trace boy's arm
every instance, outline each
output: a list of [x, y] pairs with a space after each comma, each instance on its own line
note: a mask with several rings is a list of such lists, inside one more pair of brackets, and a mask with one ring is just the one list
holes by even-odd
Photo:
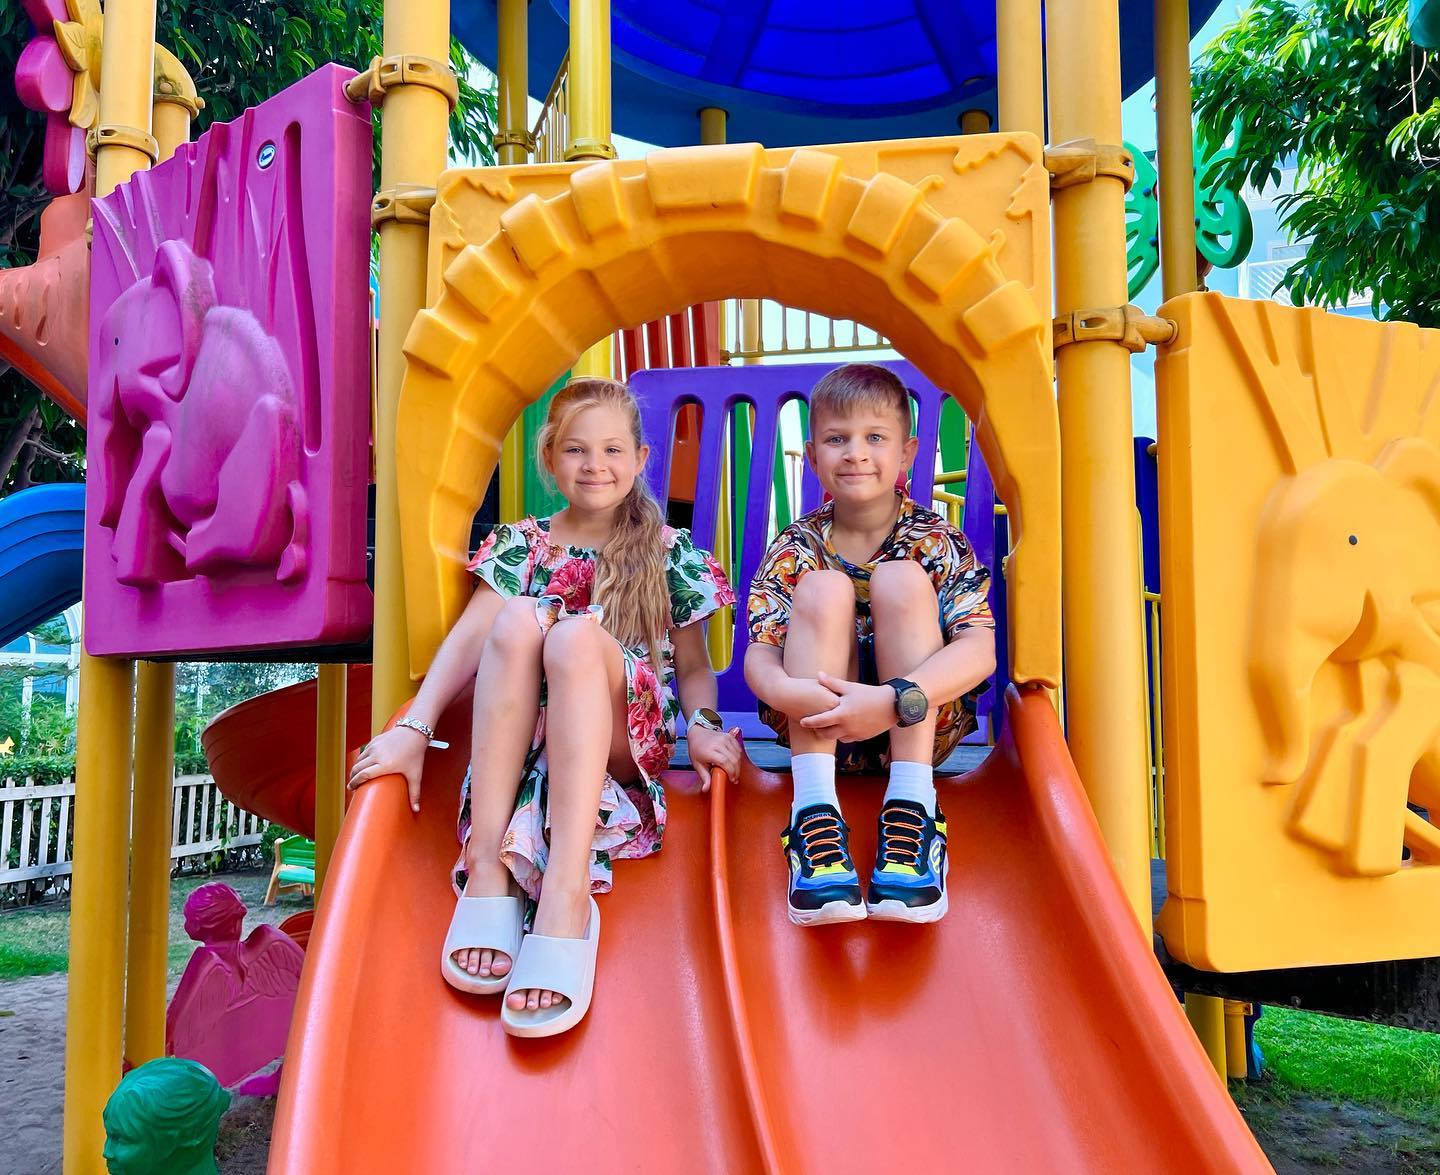
[[814, 678], [796, 678], [789, 675], [783, 667], [783, 649], [778, 646], [752, 640], [746, 649], [744, 665], [745, 681], [755, 696], [773, 708], [796, 720], [828, 711], [839, 702], [839, 695], [826, 688]]

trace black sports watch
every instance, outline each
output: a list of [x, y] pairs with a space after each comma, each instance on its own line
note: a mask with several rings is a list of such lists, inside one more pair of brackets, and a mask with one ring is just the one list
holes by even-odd
[[926, 718], [930, 708], [928, 698], [922, 689], [914, 682], [903, 678], [895, 678], [884, 682], [895, 691], [895, 705], [899, 726], [904, 727], [912, 726], [921, 722]]

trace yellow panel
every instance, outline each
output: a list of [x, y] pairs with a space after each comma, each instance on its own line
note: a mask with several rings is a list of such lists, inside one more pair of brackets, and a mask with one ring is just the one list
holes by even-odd
[[747, 144], [659, 150], [640, 160], [456, 170], [442, 175], [431, 221], [429, 303], [410, 329], [398, 424], [399, 485], [412, 669], [422, 674], [470, 590], [463, 572], [470, 525], [506, 432], [519, 413], [596, 341], [692, 304], [728, 297], [769, 298], [836, 318], [856, 319], [884, 334], [936, 384], [951, 391], [969, 414], [1018, 536], [1008, 575], [1014, 602], [1011, 665], [1015, 679], [1055, 685], [1059, 676], [1059, 438], [1049, 350], [1048, 180], [1037, 139], [1027, 133], [768, 150]]
[[1190, 963], [1221, 971], [1440, 955], [1440, 834], [1406, 807], [1407, 798], [1440, 814], [1440, 331], [1192, 293], [1165, 304], [1181, 331], [1159, 362], [1159, 396], [1166, 819], [1170, 896], [1159, 923], [1170, 952]]

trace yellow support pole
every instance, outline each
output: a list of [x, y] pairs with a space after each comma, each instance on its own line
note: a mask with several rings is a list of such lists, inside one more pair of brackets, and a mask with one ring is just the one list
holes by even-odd
[[1198, 288], [1195, 230], [1194, 175], [1188, 0], [1155, 0], [1155, 39], [1157, 142], [1160, 212], [1160, 232], [1163, 296], [1168, 299]]
[[998, 120], [1001, 131], [1030, 131], [1045, 141], [1041, 0], [996, 0], [996, 17], [998, 78]]
[[[1189, 43], [1188, 0], [1155, 0], [1155, 59], [1161, 255], [1163, 296], [1167, 299], [1197, 289], [1198, 279], [1195, 245], [1194, 178]], [[1214, 996], [1186, 993], [1186, 1012], [1207, 1054], [1222, 1078], [1227, 1074], [1229, 1002]], [[1244, 1063], [1243, 1015], [1240, 1020], [1240, 1057]]]
[[[379, 223], [380, 318], [375, 433], [377, 518], [376, 523], [374, 652], [371, 724], [377, 732], [413, 692], [409, 675], [396, 474], [396, 415], [405, 366], [403, 344], [413, 319], [425, 302], [428, 226], [390, 218]], [[388, 89], [382, 111], [381, 190], [387, 192], [416, 187], [433, 189], [446, 163], [449, 110], [445, 95], [425, 85], [403, 84]], [[384, 0], [383, 55], [413, 54], [442, 61], [449, 60], [449, 0]]]
[[[566, 161], [616, 158], [612, 141], [610, 13], [610, 0], [573, 0], [570, 7], [568, 101], [570, 138], [566, 152]], [[607, 337], [589, 348], [573, 367], [573, 377], [610, 378], [613, 372], [611, 339]]]
[[1226, 1074], [1230, 1079], [1243, 1080], [1249, 1076], [1249, 1061], [1246, 1043], [1246, 1018], [1250, 1013], [1251, 1005], [1243, 1001], [1224, 999], [1225, 1049], [1227, 1066]]
[[[732, 557], [733, 473], [728, 453], [720, 462], [715, 533], [713, 545], [716, 556], [728, 578], [733, 579]], [[727, 666], [733, 643], [734, 623], [731, 610], [722, 610], [721, 614], [707, 627], [707, 638], [711, 663], [717, 670]], [[727, 113], [723, 108], [705, 107], [699, 113], [701, 145], [722, 145], [727, 139]], [[702, 469], [698, 476], [706, 476]], [[731, 436], [732, 454], [734, 440]], [[733, 416], [730, 425], [733, 429]]]
[[320, 664], [317, 678], [317, 712], [315, 833], [315, 892], [318, 903], [344, 813], [345, 761], [345, 726], [347, 703], [347, 667], [342, 664]]
[[[495, 137], [498, 162], [503, 165], [524, 164], [534, 146], [527, 124], [528, 74], [528, 0], [499, 0], [498, 11], [497, 65], [499, 130]], [[525, 513], [524, 489], [526, 460], [523, 418], [512, 426], [503, 443], [499, 476], [499, 521], [515, 521]]]
[[131, 807], [130, 894], [126, 988], [124, 1056], [132, 1067], [165, 1055], [165, 1031], [174, 768], [175, 664], [143, 661], [138, 664], [134, 750], [134, 782]]
[[205, 106], [203, 100], [198, 97], [193, 80], [178, 59], [162, 46], [156, 45], [154, 51], [154, 72], [152, 102], [153, 132], [159, 148], [158, 161], [163, 162], [172, 156], [177, 148], [188, 141], [193, 117]]
[[[132, 709], [135, 669], [133, 660], [94, 658], [82, 652], [76, 758], [77, 795], [73, 863], [66, 1045], [63, 1171], [68, 1175], [104, 1172], [102, 1108], [120, 1077], [122, 1063], [130, 797], [132, 773]], [[104, 66], [99, 103], [99, 124], [150, 134], [155, 14], [155, 0], [108, 0], [103, 13]], [[96, 194], [101, 197], [151, 162], [147, 152], [117, 138], [101, 138], [97, 146]]]
[[1185, 996], [1185, 1012], [1211, 1063], [1222, 1080], [1226, 1072], [1226, 1033], [1225, 1029], [1224, 1000], [1214, 996], [1199, 996], [1188, 992]]
[[[1067, 733], [1071, 751], [1121, 881], [1148, 943], [1151, 925], [1145, 712], [1146, 692], [1140, 598], [1140, 554], [1134, 518], [1130, 353], [1117, 341], [1099, 340], [1064, 345], [1056, 354], [1061, 435], [1064, 613]], [[1051, 130], [1055, 144], [1091, 138], [1103, 147], [1121, 145], [1118, 0], [1051, 0], [1046, 9]], [[1102, 173], [1093, 180], [1055, 190], [1056, 309], [1060, 314], [1120, 307], [1127, 303], [1123, 180]]]

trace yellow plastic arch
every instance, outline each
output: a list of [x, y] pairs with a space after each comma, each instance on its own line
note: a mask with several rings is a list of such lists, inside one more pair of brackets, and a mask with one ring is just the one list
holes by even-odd
[[1035, 136], [1016, 134], [768, 150], [752, 144], [654, 151], [643, 160], [473, 169], [443, 175], [431, 223], [430, 309], [418, 314], [406, 341], [407, 368], [398, 413], [398, 478], [411, 666], [420, 676], [469, 596], [464, 568], [471, 522], [498, 460], [503, 437], [517, 416], [598, 339], [693, 304], [725, 297], [767, 298], [836, 318], [856, 319], [881, 332], [936, 384], [951, 391], [971, 418], [1017, 539], [1007, 573], [1012, 594], [1011, 663], [1015, 680], [1056, 685], [1060, 666], [1060, 526], [1059, 433], [1048, 351], [1048, 182]]

